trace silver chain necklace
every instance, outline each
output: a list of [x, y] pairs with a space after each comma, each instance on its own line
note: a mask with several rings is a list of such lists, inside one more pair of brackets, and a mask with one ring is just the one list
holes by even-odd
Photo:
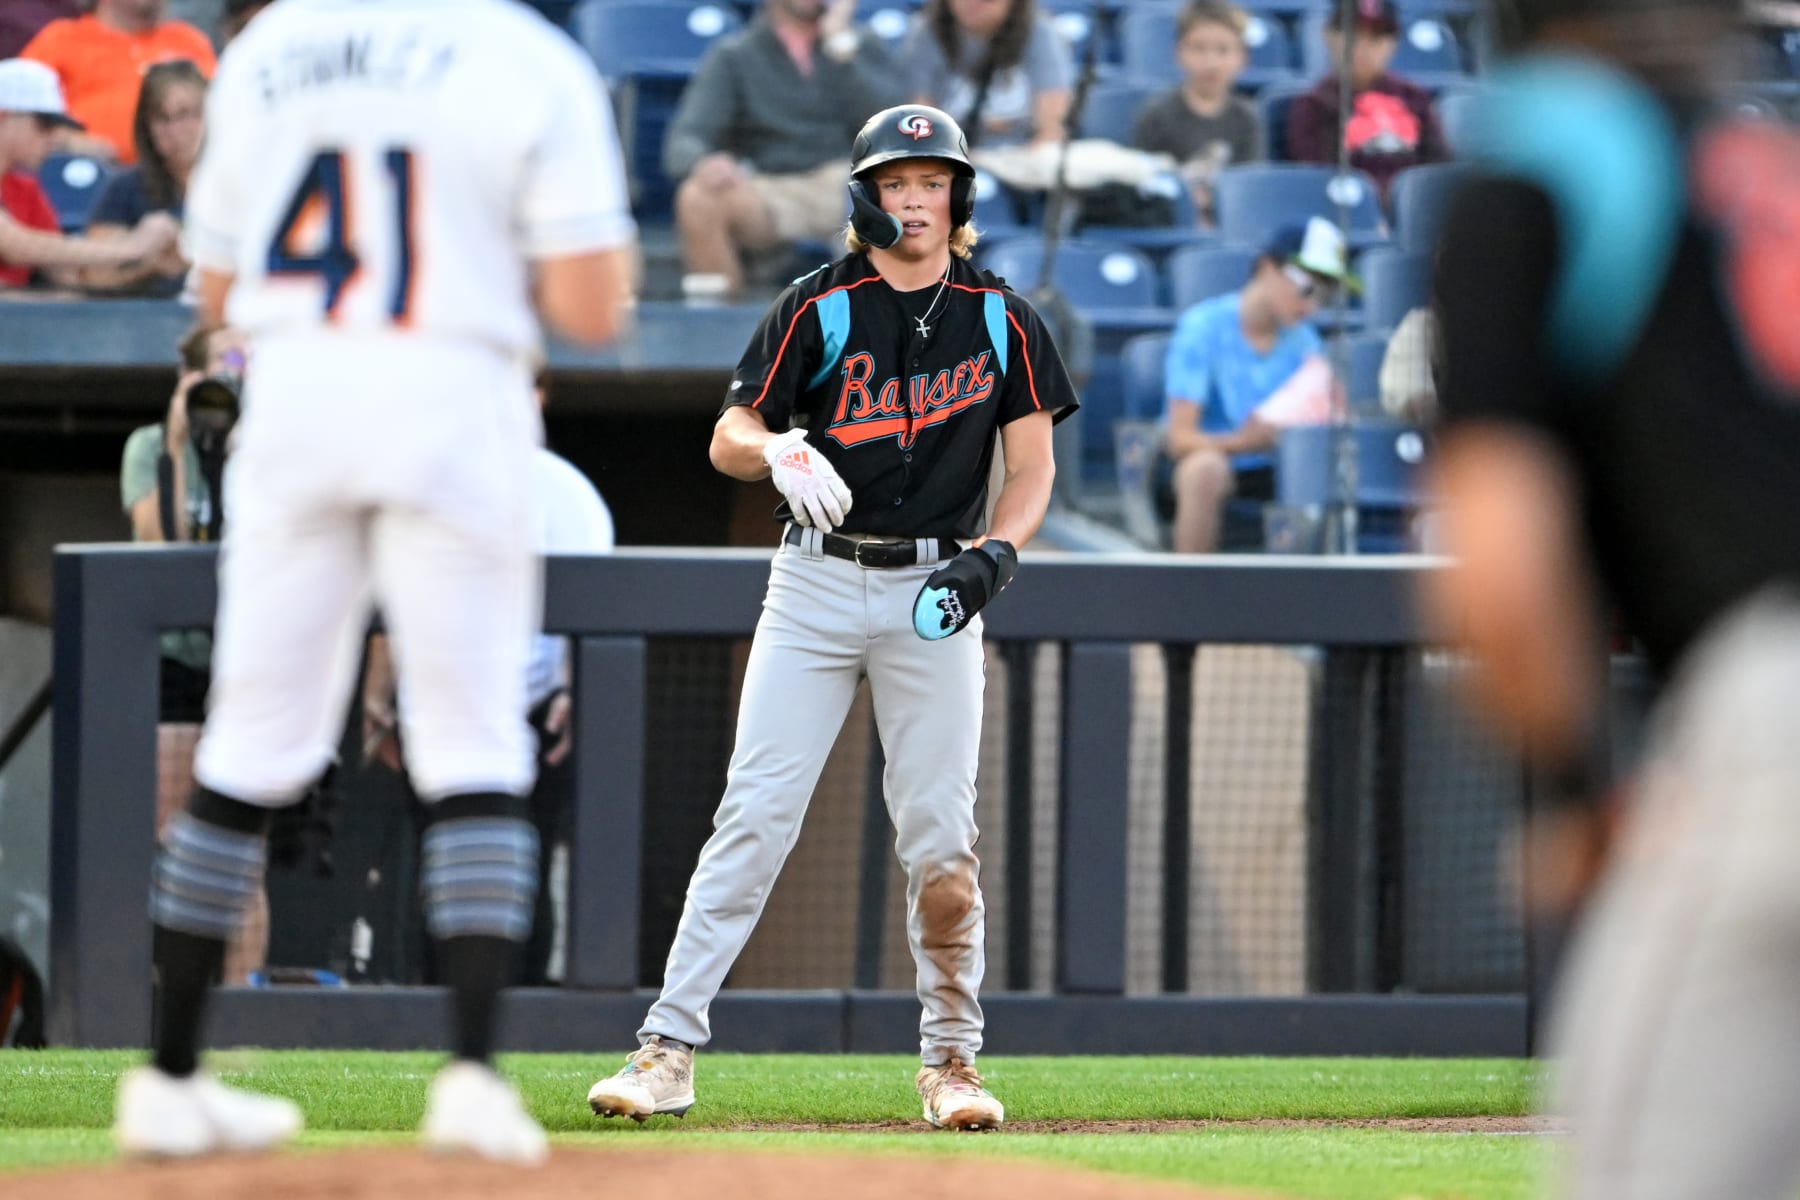
[[919, 337], [924, 338], [929, 337], [932, 327], [927, 321], [931, 316], [940, 300], [947, 285], [951, 266], [947, 264], [945, 273], [924, 315], [913, 317]]

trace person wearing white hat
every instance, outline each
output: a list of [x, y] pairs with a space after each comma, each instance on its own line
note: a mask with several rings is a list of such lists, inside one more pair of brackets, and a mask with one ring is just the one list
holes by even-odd
[[82, 127], [70, 117], [59, 80], [51, 69], [29, 59], [0, 60], [0, 288], [24, 286], [34, 268], [44, 270], [55, 283], [73, 282], [66, 270], [91, 266], [126, 266], [152, 259], [174, 246], [180, 230], [176, 220], [164, 212], [147, 216], [124, 238], [99, 244], [63, 236], [55, 212], [35, 176], [50, 152], [58, 129]]

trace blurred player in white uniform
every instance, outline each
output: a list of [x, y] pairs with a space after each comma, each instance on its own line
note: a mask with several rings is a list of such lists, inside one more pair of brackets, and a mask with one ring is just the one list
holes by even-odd
[[222, 546], [214, 681], [190, 809], [172, 824], [151, 889], [160, 993], [153, 1062], [122, 1081], [114, 1137], [125, 1152], [166, 1156], [269, 1147], [299, 1129], [294, 1105], [225, 1088], [195, 1066], [206, 990], [240, 910], [262, 876], [269, 810], [296, 800], [333, 754], [372, 604], [384, 614], [399, 677], [408, 770], [434, 812], [421, 846], [427, 924], [455, 999], [454, 1059], [433, 1081], [425, 1114], [426, 1143], [521, 1163], [544, 1158], [544, 1135], [489, 1064], [496, 1000], [530, 931], [538, 846], [526, 809], [535, 749], [525, 722], [526, 659], [541, 607], [531, 482], [541, 425], [530, 387], [542, 316], [561, 335], [595, 344], [612, 336], [627, 298], [633, 230], [611, 112], [596, 72], [574, 44], [525, 7], [500, 0], [285, 0], [261, 15], [225, 54], [208, 100], [208, 138], [185, 212], [203, 316], [247, 331], [256, 361], [225, 491], [232, 524]]

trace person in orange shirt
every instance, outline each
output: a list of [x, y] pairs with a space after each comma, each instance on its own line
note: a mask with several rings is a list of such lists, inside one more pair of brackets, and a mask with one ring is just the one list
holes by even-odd
[[141, 77], [146, 68], [163, 61], [183, 58], [194, 62], [209, 79], [216, 64], [210, 40], [196, 27], [166, 17], [167, 0], [97, 0], [91, 13], [76, 18], [51, 21], [26, 46], [20, 55], [51, 67], [60, 78], [72, 115], [86, 127], [89, 135], [70, 147], [132, 165], [136, 158], [132, 130]]

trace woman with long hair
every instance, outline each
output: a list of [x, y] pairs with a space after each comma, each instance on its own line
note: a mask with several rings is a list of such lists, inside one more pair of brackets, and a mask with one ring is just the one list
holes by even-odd
[[1059, 139], [1071, 92], [1074, 70], [1069, 48], [1033, 0], [929, 0], [913, 25], [900, 56], [911, 100], [945, 109], [963, 125], [972, 146], [997, 146]]
[[[144, 73], [132, 130], [139, 164], [112, 177], [97, 203], [85, 234], [94, 241], [125, 236], [148, 213], [165, 212], [181, 217], [189, 176], [198, 156], [204, 127], [203, 118], [207, 81], [197, 66], [186, 59], [157, 63]], [[157, 259], [132, 268], [87, 268], [82, 275], [82, 285], [96, 290], [170, 296], [179, 294], [189, 265], [176, 249]]]

